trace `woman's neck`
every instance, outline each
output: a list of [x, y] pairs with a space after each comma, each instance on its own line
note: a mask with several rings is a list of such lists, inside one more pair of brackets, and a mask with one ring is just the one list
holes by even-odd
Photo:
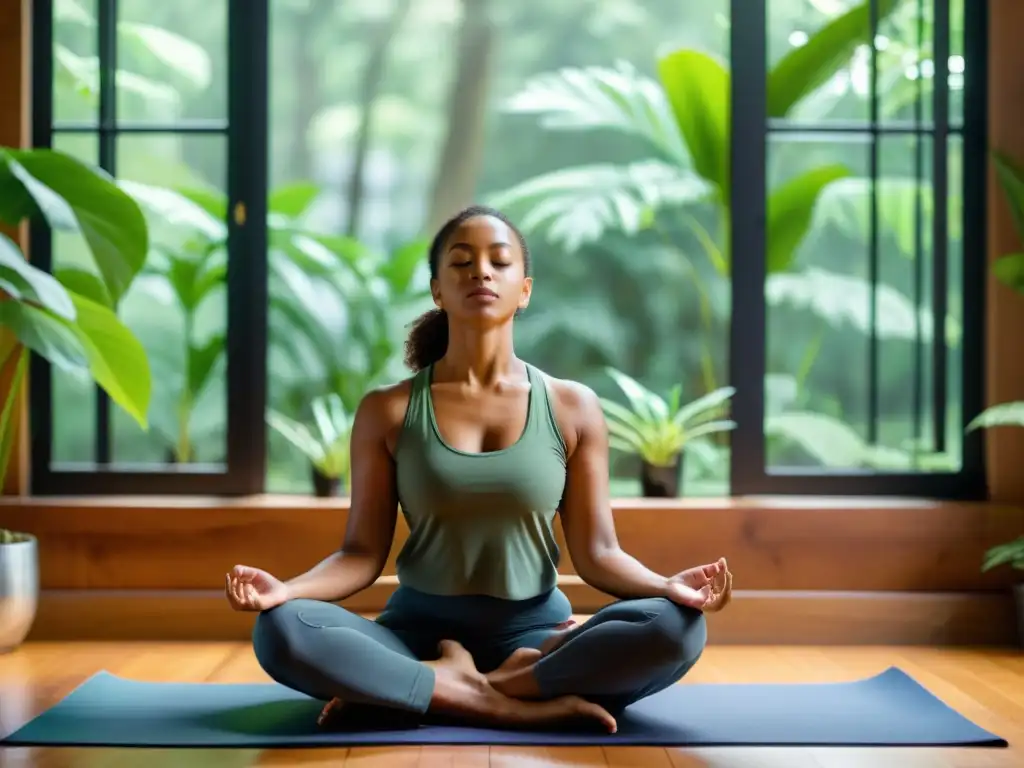
[[511, 326], [487, 329], [450, 329], [447, 352], [438, 363], [446, 379], [465, 382], [474, 385], [489, 385], [515, 376], [519, 373], [521, 365], [514, 352], [513, 336]]

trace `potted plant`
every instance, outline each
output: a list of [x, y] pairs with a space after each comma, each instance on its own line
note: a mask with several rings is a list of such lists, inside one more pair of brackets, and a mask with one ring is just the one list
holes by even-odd
[[[997, 177], [1008, 204], [1018, 237], [1024, 246], [1024, 172], [1010, 157], [994, 151], [993, 158]], [[967, 432], [983, 428], [1024, 426], [1024, 400], [991, 405], [968, 424]], [[987, 571], [998, 566], [1007, 565], [1024, 574], [1024, 534], [1013, 541], [992, 547], [985, 554], [982, 570]], [[1018, 252], [998, 258], [992, 265], [991, 270], [996, 279], [1019, 294], [1024, 295], [1024, 253]], [[1024, 576], [1020, 576], [1013, 587], [1016, 609], [1019, 642], [1024, 648]]]
[[311, 404], [313, 427], [271, 409], [267, 412], [267, 423], [309, 459], [315, 497], [337, 496], [342, 487], [347, 494], [350, 474], [350, 441], [353, 419], [344, 407], [340, 395], [333, 393], [313, 399]]
[[724, 406], [736, 391], [731, 387], [721, 387], [687, 404], [682, 404], [682, 386], [677, 384], [664, 398], [649, 390], [631, 377], [613, 368], [606, 368], [607, 373], [616, 383], [627, 399], [630, 408], [602, 397], [601, 402], [608, 423], [610, 448], [641, 458], [641, 491], [644, 497], [674, 498], [681, 495], [682, 461], [685, 447], [692, 439], [734, 429], [736, 422], [720, 418]]
[[[53, 229], [80, 232], [88, 247], [96, 271], [74, 266], [50, 274], [30, 264], [14, 241], [0, 233], [0, 377], [6, 384], [0, 416], [0, 488], [6, 479], [18, 420], [18, 402], [31, 351], [60, 369], [91, 377], [113, 400], [147, 430], [152, 377], [141, 341], [117, 318], [116, 307], [145, 260], [149, 230], [139, 207], [108, 175], [63, 153], [47, 149], [22, 150], [0, 147], [0, 222], [13, 227], [30, 218], [40, 217]], [[0, 529], [0, 653], [20, 646], [35, 620], [39, 586], [37, 540], [31, 533]]]

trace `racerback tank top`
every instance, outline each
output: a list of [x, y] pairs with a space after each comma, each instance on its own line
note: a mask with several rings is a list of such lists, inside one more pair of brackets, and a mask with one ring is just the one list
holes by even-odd
[[468, 453], [449, 446], [439, 432], [431, 394], [433, 365], [420, 371], [413, 377], [408, 408], [396, 449], [397, 486], [401, 508], [411, 532], [396, 561], [399, 583], [424, 593], [442, 595], [485, 595], [512, 600], [528, 599], [555, 588], [560, 554], [552, 525], [566, 481], [566, 447], [556, 421], [543, 375], [532, 366], [526, 365], [530, 386], [526, 423], [519, 440], [505, 449], [483, 453]]

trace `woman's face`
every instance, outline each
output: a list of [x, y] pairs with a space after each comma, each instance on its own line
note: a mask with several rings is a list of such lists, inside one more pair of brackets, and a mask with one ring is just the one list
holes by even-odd
[[465, 220], [449, 237], [440, 256], [437, 278], [430, 283], [435, 304], [446, 311], [450, 318], [499, 324], [511, 319], [517, 310], [528, 306], [533, 280], [525, 275], [524, 257], [515, 233], [500, 220], [489, 216], [480, 216]]

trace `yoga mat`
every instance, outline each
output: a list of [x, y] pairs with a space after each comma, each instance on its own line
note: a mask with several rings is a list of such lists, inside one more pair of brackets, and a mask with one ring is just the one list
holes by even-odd
[[12, 746], [224, 747], [243, 748], [469, 744], [530, 745], [760, 746], [764, 745], [905, 746], [1007, 746], [1007, 742], [959, 715], [896, 667], [874, 677], [853, 682], [802, 684], [679, 684], [632, 705], [618, 717], [618, 734], [582, 729], [529, 731], [432, 724], [417, 727], [323, 732], [314, 724], [322, 704], [276, 684], [155, 683], [127, 680], [102, 671], [87, 680], [63, 700], [0, 742]]

